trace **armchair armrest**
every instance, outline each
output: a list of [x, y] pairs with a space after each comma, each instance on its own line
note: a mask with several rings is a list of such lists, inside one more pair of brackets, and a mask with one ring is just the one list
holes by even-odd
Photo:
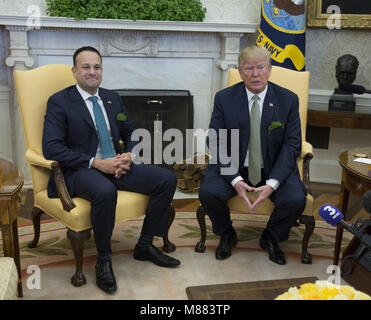
[[307, 156], [310, 156], [310, 154], [312, 159], [313, 155], [313, 146], [309, 143], [307, 141], [303, 141], [302, 144], [301, 156], [303, 159]]
[[68, 212], [69, 212], [76, 206], [73, 201], [66, 187], [65, 181], [63, 176], [61, 167], [57, 161], [49, 160], [45, 159], [43, 156], [32, 150], [26, 150], [26, 160], [32, 165], [46, 168], [52, 170], [54, 175], [56, 185], [59, 197], [62, 203], [63, 209]]
[[32, 165], [34, 165], [46, 168], [52, 170], [53, 166], [53, 165], [56, 161], [47, 160], [41, 155], [36, 152], [36, 151], [28, 149], [26, 152], [25, 156], [27, 161]]
[[310, 161], [313, 157], [313, 146], [309, 143], [303, 140], [302, 144], [301, 157], [303, 160], [303, 175], [302, 173], [303, 182], [305, 186], [307, 193], [311, 194], [310, 183], [309, 169]]

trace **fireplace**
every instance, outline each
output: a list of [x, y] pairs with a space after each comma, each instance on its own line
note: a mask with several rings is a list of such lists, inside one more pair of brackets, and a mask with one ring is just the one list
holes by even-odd
[[[151, 163], [168, 169], [172, 169], [172, 165], [167, 164], [162, 161], [160, 164], [155, 162], [154, 149], [154, 137], [156, 128], [160, 123], [163, 134], [169, 129], [177, 129], [182, 133], [183, 145], [182, 159], [187, 158], [186, 147], [186, 129], [193, 129], [193, 120], [194, 114], [193, 97], [188, 90], [164, 90], [142, 89], [119, 89], [115, 90], [120, 96], [124, 103], [128, 117], [133, 121], [134, 125], [137, 129], [146, 129], [151, 134]], [[166, 147], [173, 141], [162, 141], [162, 153]]]

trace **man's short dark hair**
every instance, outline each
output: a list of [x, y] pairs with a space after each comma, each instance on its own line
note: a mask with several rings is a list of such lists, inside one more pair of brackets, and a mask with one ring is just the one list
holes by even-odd
[[73, 59], [73, 65], [76, 66], [76, 59], [77, 55], [83, 51], [89, 51], [97, 53], [101, 60], [102, 60], [102, 57], [98, 50], [96, 48], [89, 46], [83, 46], [85, 47], [81, 47], [74, 52]]

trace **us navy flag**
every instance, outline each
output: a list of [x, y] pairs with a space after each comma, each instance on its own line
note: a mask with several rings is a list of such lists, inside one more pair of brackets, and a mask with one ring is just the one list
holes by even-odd
[[305, 0], [261, 0], [261, 21], [256, 44], [265, 48], [271, 52], [272, 64], [299, 71], [305, 70], [305, 35], [306, 27], [305, 4]]

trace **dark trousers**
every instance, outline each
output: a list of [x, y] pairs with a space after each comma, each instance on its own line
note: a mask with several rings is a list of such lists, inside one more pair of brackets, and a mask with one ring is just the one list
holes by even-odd
[[[305, 189], [299, 177], [293, 176], [287, 179], [277, 190], [273, 192], [270, 198], [274, 204], [274, 209], [266, 225], [266, 229], [273, 238], [278, 242], [287, 240], [289, 236], [289, 232], [292, 226], [304, 210], [306, 202], [306, 198]], [[205, 177], [199, 191], [199, 198], [201, 203], [212, 223], [213, 231], [216, 235], [222, 235], [232, 224], [230, 216], [230, 212], [226, 202], [237, 194], [235, 190], [230, 183], [226, 181], [223, 176], [214, 176]], [[240, 173], [245, 182], [250, 185], [252, 184], [248, 181], [248, 171], [245, 167]], [[257, 187], [265, 184], [264, 172], [262, 169], [262, 181], [258, 183]]]
[[98, 254], [112, 254], [110, 242], [115, 222], [115, 217], [117, 198], [117, 190], [122, 190], [140, 193], [150, 195], [150, 199], [147, 208], [142, 228], [142, 232], [153, 236], [165, 236], [168, 229], [168, 217], [170, 205], [176, 188], [176, 178], [173, 172], [156, 166], [142, 164], [138, 165], [132, 164], [131, 169], [124, 175], [117, 179], [112, 175], [105, 174], [95, 169], [83, 169], [76, 173], [74, 180], [74, 196], [83, 198], [91, 202], [91, 221], [95, 239]]

